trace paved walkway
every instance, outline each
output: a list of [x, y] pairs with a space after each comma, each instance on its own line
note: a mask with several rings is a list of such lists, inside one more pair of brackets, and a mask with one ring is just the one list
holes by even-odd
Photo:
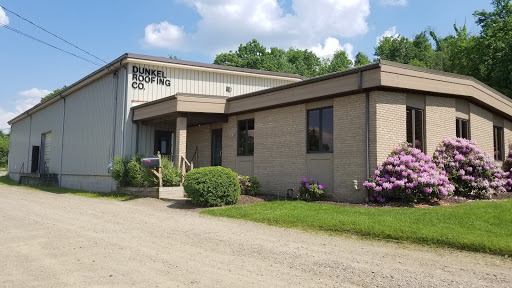
[[69, 195], [61, 195], [0, 184], [0, 287], [182, 287], [187, 286], [210, 287], [404, 287], [512, 287], [512, 261], [501, 257], [418, 246], [366, 240], [349, 237], [335, 237], [267, 226], [248, 222], [203, 216], [192, 210], [180, 209], [179, 205], [154, 199], [141, 199], [123, 202], [103, 199], [92, 199]]

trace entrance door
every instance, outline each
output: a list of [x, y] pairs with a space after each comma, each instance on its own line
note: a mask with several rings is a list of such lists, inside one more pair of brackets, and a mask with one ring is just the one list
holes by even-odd
[[31, 173], [35, 173], [38, 172], [39, 166], [39, 146], [32, 146], [32, 154], [31, 169]]
[[212, 131], [212, 135], [211, 139], [212, 143], [211, 155], [211, 165], [214, 166], [221, 166], [222, 164], [222, 129], [215, 129], [213, 130]]
[[155, 155], [156, 155], [158, 151], [163, 155], [169, 155], [173, 154], [173, 138], [173, 133], [169, 131], [165, 131], [157, 130], [155, 131], [154, 154]]

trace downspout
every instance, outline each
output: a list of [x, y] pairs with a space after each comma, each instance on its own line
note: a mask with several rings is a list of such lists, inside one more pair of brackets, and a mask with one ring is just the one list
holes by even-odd
[[60, 165], [59, 180], [59, 186], [62, 187], [62, 183], [63, 163], [63, 159], [64, 139], [65, 126], [66, 106], [66, 97], [65, 99], [61, 93], [60, 96], [63, 101], [63, 115], [62, 126], [61, 145]]
[[[362, 71], [358, 71], [358, 88], [361, 92], [365, 91], [365, 131], [366, 148], [365, 163], [366, 173], [366, 177], [365, 182], [370, 176], [369, 152], [370, 149], [369, 144], [370, 146], [369, 137], [369, 91], [366, 91], [363, 88], [363, 80]], [[370, 193], [369, 189], [365, 189], [367, 190], [367, 201], [368, 201], [370, 197]]]
[[30, 168], [29, 167], [30, 157], [31, 139], [31, 131], [32, 117], [31, 115], [27, 113], [27, 114], [30, 118], [29, 130], [28, 141], [29, 139], [28, 143], [27, 160], [27, 173], [29, 173], [29, 169], [32, 169]]
[[[121, 150], [121, 155], [124, 157], [125, 134], [126, 111], [127, 91], [126, 87], [127, 83], [128, 75], [126, 66], [122, 66], [125, 70], [125, 74], [123, 86], [123, 95], [124, 93], [123, 102], [123, 117], [121, 125], [122, 136], [121, 143], [122, 143]], [[121, 60], [120, 63], [121, 65]]]
[[116, 79], [114, 98], [113, 117], [113, 130], [112, 136], [113, 134], [112, 143], [111, 159], [112, 163], [113, 163], [115, 156], [116, 136], [117, 117], [117, 113], [118, 107], [117, 108], [118, 98], [118, 73], [117, 71], [113, 74]]
[[139, 123], [138, 121], [134, 121], [133, 119], [134, 117], [134, 113], [132, 113], [132, 122], [134, 122], [136, 126], [136, 139], [135, 154], [138, 154], [139, 152]]

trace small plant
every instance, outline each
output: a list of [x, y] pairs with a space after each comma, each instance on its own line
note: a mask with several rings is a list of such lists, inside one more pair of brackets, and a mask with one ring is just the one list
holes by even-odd
[[431, 159], [418, 149], [410, 147], [410, 144], [402, 143], [397, 149], [393, 150], [386, 160], [378, 168], [370, 179], [363, 184], [370, 192], [370, 200], [376, 202], [396, 201], [406, 203], [414, 203], [420, 201], [429, 201], [441, 199], [451, 194], [454, 188], [450, 183], [445, 172], [437, 167], [431, 160]]
[[477, 148], [475, 141], [459, 138], [451, 138], [445, 140], [439, 145], [434, 153], [433, 160], [439, 167], [445, 170], [452, 185], [455, 187], [454, 194], [458, 196], [480, 199], [490, 198], [491, 193], [501, 193], [506, 191], [505, 186], [507, 179], [507, 174], [501, 169], [496, 166], [494, 160]]
[[218, 166], [212, 167], [205, 167], [194, 169], [186, 174], [183, 185], [186, 193], [190, 198], [193, 203], [201, 206], [210, 207], [236, 204], [239, 199], [241, 190], [237, 174], [230, 169]]
[[[141, 166], [142, 155], [136, 155], [131, 158], [122, 158], [117, 155], [114, 159], [114, 166], [112, 170], [112, 177], [120, 187], [158, 187], [158, 178], [148, 169]], [[167, 187], [170, 186], [179, 186], [181, 172], [170, 162], [166, 158], [162, 158], [162, 178], [163, 186]]]
[[299, 189], [299, 193], [298, 197], [300, 200], [307, 201], [311, 201], [318, 200], [324, 193], [324, 186], [315, 181], [311, 178], [308, 180], [307, 178], [303, 178], [300, 182], [301, 185]]
[[258, 194], [260, 192], [261, 186], [260, 182], [258, 181], [256, 177], [251, 178], [250, 176], [243, 176], [239, 175], [238, 178], [240, 184], [241, 190], [241, 194], [252, 195]]

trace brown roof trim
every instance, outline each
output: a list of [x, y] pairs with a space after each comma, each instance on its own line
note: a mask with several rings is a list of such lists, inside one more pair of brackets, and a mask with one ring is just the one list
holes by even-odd
[[197, 62], [180, 60], [161, 57], [152, 56], [144, 55], [139, 54], [127, 53], [127, 58], [150, 61], [174, 64], [186, 66], [200, 67], [205, 68], [214, 69], [224, 71], [230, 71], [265, 75], [282, 77], [291, 78], [301, 79], [302, 80], [307, 79], [306, 77], [296, 74], [283, 73], [279, 72], [268, 71], [253, 69], [243, 68], [231, 66], [227, 66], [214, 64], [209, 64]]
[[415, 71], [433, 74], [436, 75], [460, 79], [469, 80], [484, 87], [494, 93], [510, 101], [512, 99], [484, 83], [471, 76], [464, 75], [458, 74], [437, 70], [426, 68], [405, 64], [386, 60], [380, 60], [379, 58], [379, 62], [383, 64], [383, 65], [397, 67]]
[[228, 102], [264, 94], [271, 92], [288, 89], [289, 88], [301, 86], [334, 78], [347, 75], [361, 72], [374, 69], [382, 67], [379, 62], [374, 62], [369, 64], [341, 71], [323, 75], [307, 79], [299, 82], [295, 82], [283, 85], [265, 89], [249, 93], [228, 98]]

